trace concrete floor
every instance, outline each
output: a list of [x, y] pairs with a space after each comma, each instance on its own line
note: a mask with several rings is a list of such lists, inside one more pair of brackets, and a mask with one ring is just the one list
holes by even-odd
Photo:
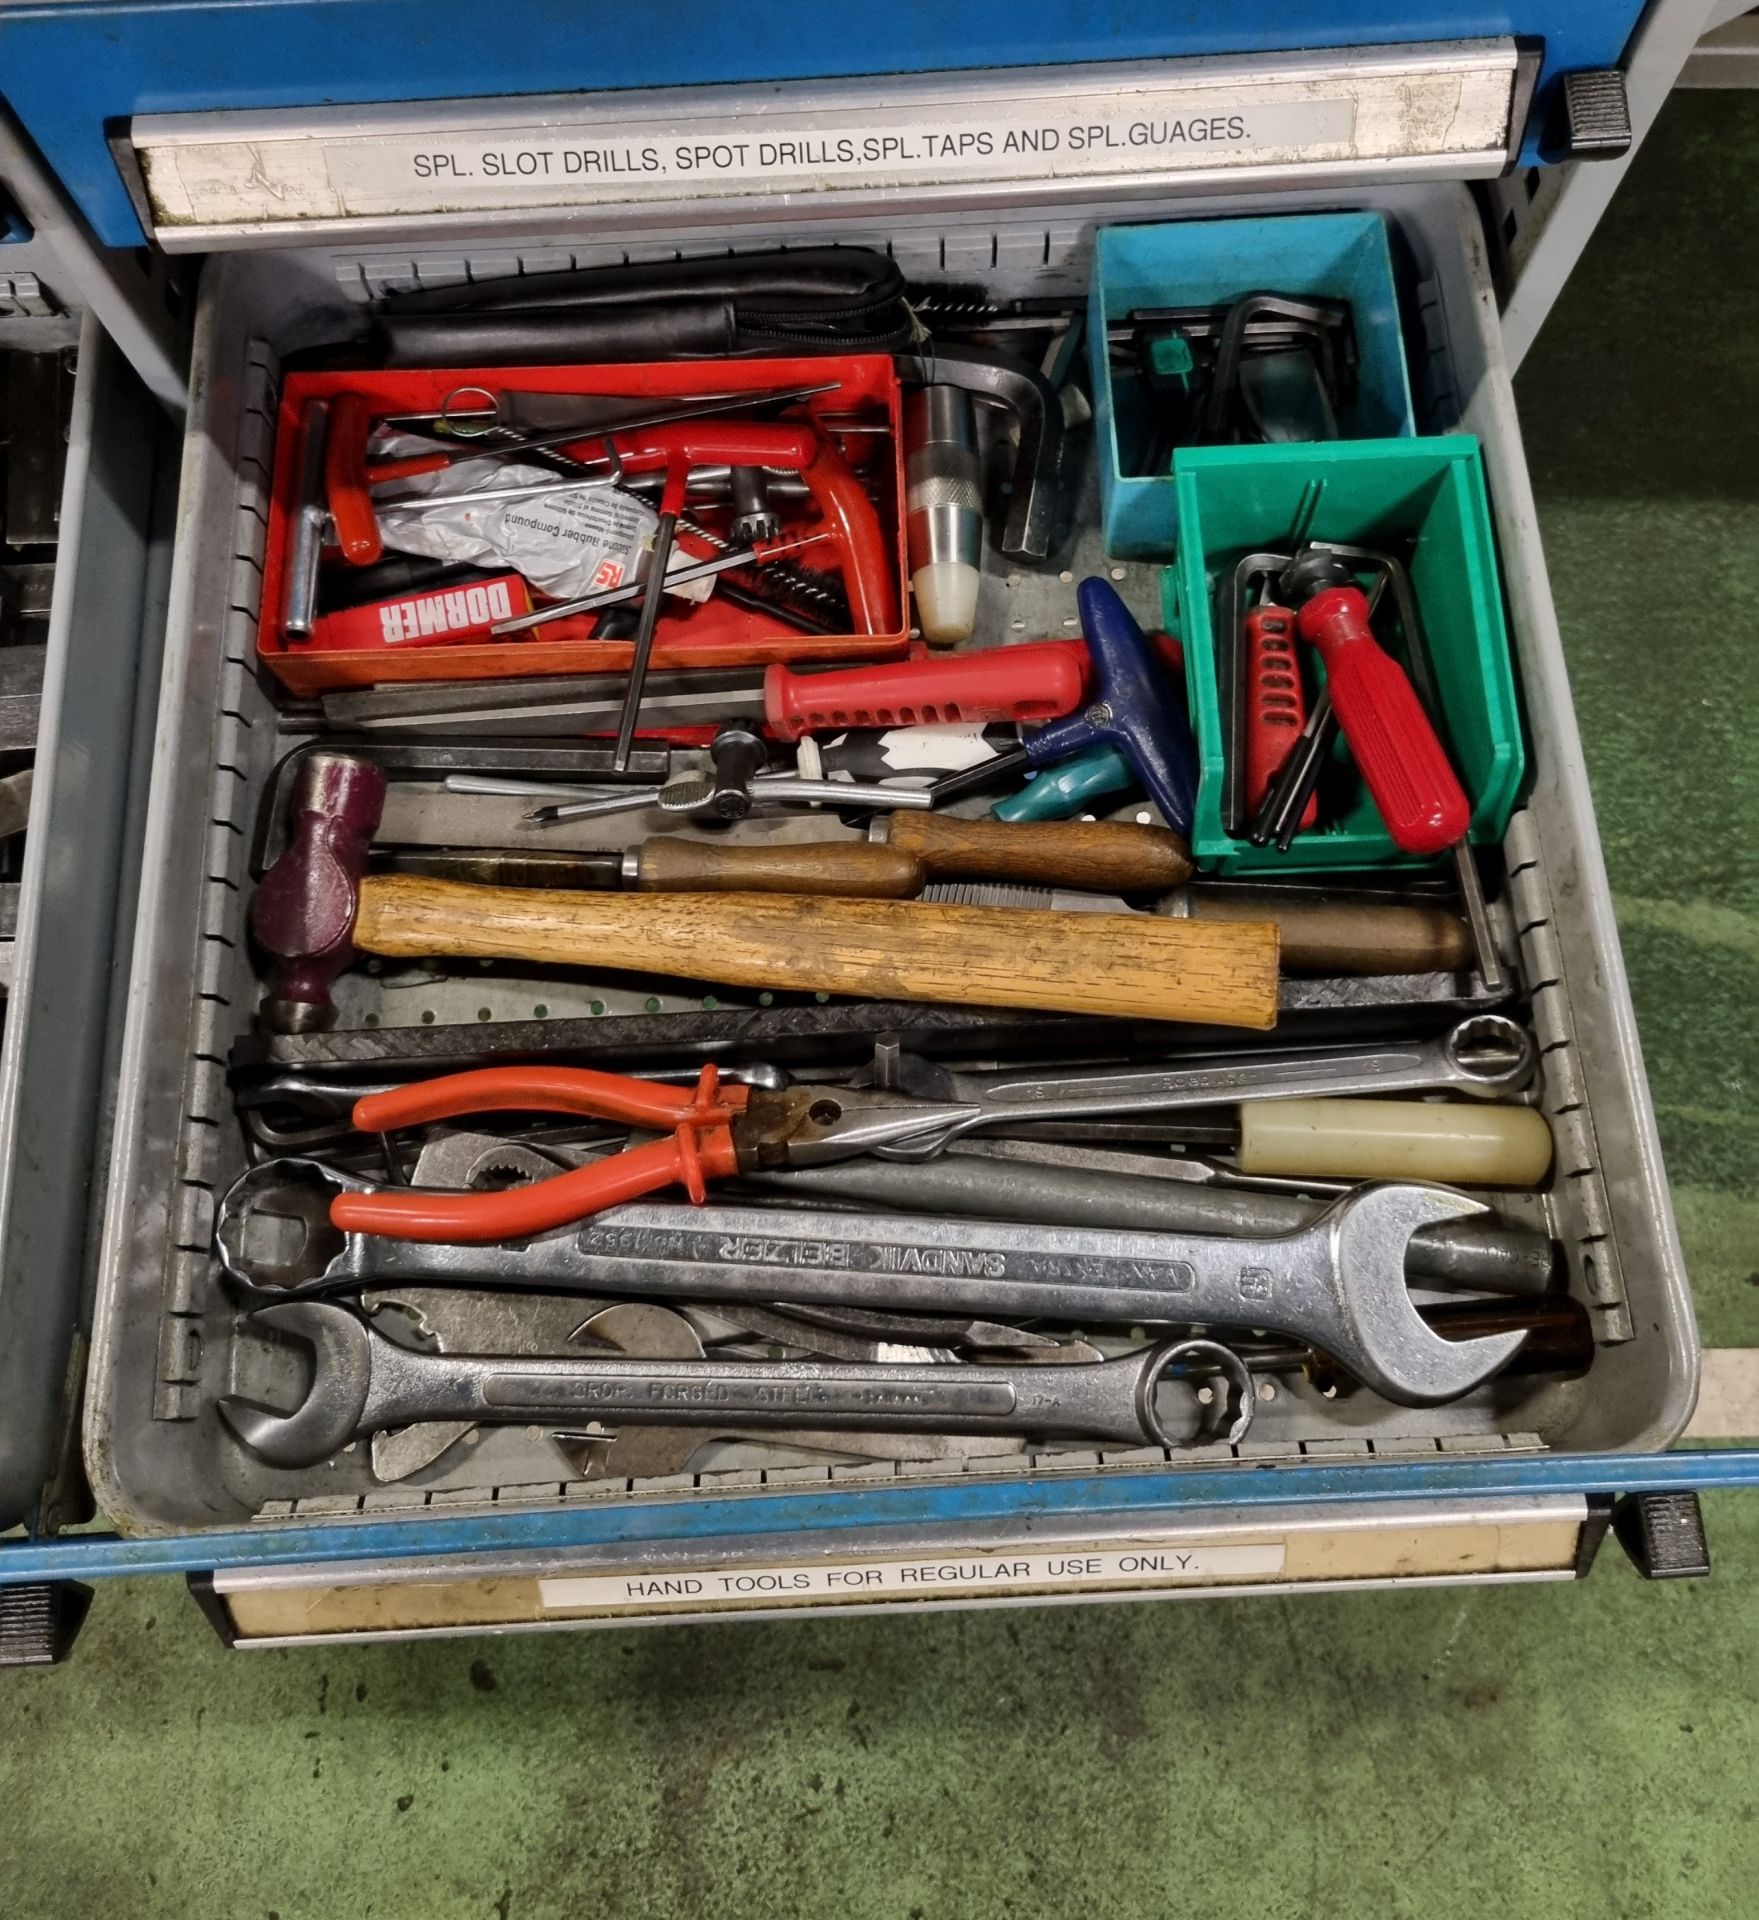
[[[1018, 1612], [226, 1656], [175, 1583], [107, 1587], [67, 1669], [0, 1678], [0, 1909], [22, 1916], [420, 1916], [425, 1920], [834, 1911], [850, 1920], [1199, 1911], [1297, 1917], [1483, 1911], [1519, 1916], [1751, 1915], [1759, 1850], [1752, 1730], [1759, 1701], [1759, 1498], [1710, 1501], [1712, 1581], [1646, 1588], [1611, 1547], [1585, 1586]], [[1744, 735], [1756, 705], [1759, 495], [1750, 431], [1759, 414], [1759, 96], [1690, 93], [1673, 101], [1521, 380], [1522, 401], [1547, 541], [1679, 1214], [1708, 1342], [1757, 1345], [1759, 890], [1759, 755]]]

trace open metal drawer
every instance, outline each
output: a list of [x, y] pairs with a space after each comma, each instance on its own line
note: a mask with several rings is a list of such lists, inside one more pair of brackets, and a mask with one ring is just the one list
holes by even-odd
[[[1611, 1492], [1682, 1485], [1677, 1463], [1643, 1458], [1682, 1430], [1696, 1392], [1696, 1340], [1545, 579], [1475, 202], [1457, 184], [1130, 204], [1131, 220], [1345, 205], [1380, 209], [1391, 218], [1421, 319], [1412, 347], [1429, 431], [1459, 425], [1482, 438], [1533, 748], [1533, 781], [1504, 848], [1560, 1157], [1544, 1207], [1603, 1345], [1584, 1382], [1509, 1382], [1427, 1415], [1357, 1399], [1349, 1412], [1287, 1397], [1238, 1460], [1226, 1447], [1194, 1456], [1070, 1454], [870, 1472], [736, 1469], [678, 1484], [560, 1485], [490, 1447], [423, 1487], [376, 1488], [363, 1460], [300, 1475], [262, 1469], [225, 1436], [212, 1408], [235, 1366], [234, 1317], [209, 1252], [214, 1201], [244, 1164], [226, 1104], [224, 1056], [249, 1023], [256, 992], [244, 938], [246, 841], [278, 747], [272, 706], [252, 659], [270, 432], [282, 355], [346, 333], [364, 294], [412, 279], [725, 247], [725, 231], [678, 231], [646, 250], [603, 235], [426, 256], [311, 252], [216, 257], [206, 265], [198, 322], [171, 612], [86, 1419], [86, 1462], [102, 1508], [129, 1538], [65, 1563], [212, 1571], [214, 1606], [243, 1638], [826, 1604], [968, 1604], [972, 1598], [1346, 1579], [1567, 1576], [1597, 1538]], [[1118, 211], [1092, 205], [970, 214], [908, 210], [836, 229], [836, 237], [890, 245], [910, 269], [957, 278], [966, 262], [1008, 293], [1083, 287], [1095, 229]], [[951, 1573], [887, 1585], [871, 1569], [927, 1556], [984, 1562], [966, 1586]], [[1029, 611], [1055, 625], [1071, 590], [1050, 575]], [[678, 1584], [611, 1597], [601, 1584], [662, 1571]], [[491, 1012], [529, 1011], [534, 989], [502, 979]], [[840, 1587], [792, 1579], [805, 1568], [855, 1567]], [[740, 229], [752, 246], [788, 235], [772, 223]], [[1342, 1554], [1313, 1543], [1332, 1536], [1378, 1543]], [[705, 1570], [733, 1583], [700, 1609]], [[1047, 1545], [1059, 1571], [1026, 1555], [1025, 1541]], [[374, 1013], [369, 981], [352, 1017]]]
[[95, 317], [149, 390], [166, 405], [180, 409], [184, 398], [183, 349], [174, 313], [175, 291], [168, 263], [143, 248], [128, 253], [99, 245], [82, 215], [51, 174], [4, 101], [0, 99], [0, 346], [35, 352], [78, 344], [83, 315]]
[[27, 1518], [40, 1530], [85, 1517], [77, 1460], [77, 1420], [102, 1200], [117, 1068], [170, 559], [168, 531], [153, 519], [155, 469], [176, 442], [171, 426], [117, 350], [89, 317], [82, 331], [58, 524], [30, 814], [18, 882], [12, 970], [0, 1050], [0, 1529]]

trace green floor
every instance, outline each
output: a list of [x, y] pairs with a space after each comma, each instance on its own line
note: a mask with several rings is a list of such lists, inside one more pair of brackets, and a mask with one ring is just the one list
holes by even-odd
[[[0, 1677], [0, 1912], [15, 1916], [481, 1917], [827, 1914], [958, 1920], [1008, 1915], [1327, 1914], [1752, 1915], [1759, 1872], [1759, 1781], [1752, 1744], [1759, 1690], [1759, 1497], [1710, 1501], [1714, 1580], [1645, 1588], [1611, 1548], [1587, 1585], [650, 1631], [228, 1657], [174, 1582], [107, 1587], [67, 1669]], [[1759, 412], [1759, 96], [1696, 93], [1673, 102], [1520, 382], [1545, 532], [1687, 1253], [1710, 1343], [1756, 1344], [1759, 1087], [1759, 751], [1746, 738], [1759, 704], [1759, 468], [1751, 440]]]

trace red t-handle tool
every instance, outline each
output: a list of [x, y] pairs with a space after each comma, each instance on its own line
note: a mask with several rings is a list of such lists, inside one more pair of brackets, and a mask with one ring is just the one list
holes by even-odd
[[1368, 599], [1336, 558], [1311, 551], [1298, 557], [1282, 575], [1281, 591], [1297, 607], [1300, 636], [1316, 648], [1324, 662], [1332, 703], [1341, 729], [1391, 837], [1403, 852], [1429, 856], [1451, 849], [1467, 835], [1471, 812], [1465, 793], [1403, 668], [1379, 647], [1371, 632]]
[[372, 405], [358, 393], [341, 393], [332, 401], [325, 455], [325, 494], [337, 541], [345, 560], [354, 565], [372, 565], [382, 557], [384, 549], [370, 490], [374, 484], [443, 470], [453, 457], [446, 451], [402, 457], [368, 464], [367, 448], [373, 424]]
[[[1255, 815], [1306, 723], [1307, 707], [1296, 646], [1296, 617], [1288, 608], [1267, 599], [1248, 611], [1243, 622], [1245, 727], [1245, 799], [1248, 815]], [[1310, 793], [1297, 825], [1308, 831], [1318, 822], [1318, 796]]]
[[857, 632], [884, 634], [894, 630], [898, 620], [897, 561], [886, 540], [874, 506], [832, 440], [811, 421], [747, 422], [712, 419], [648, 428], [614, 437], [625, 468], [636, 473], [664, 466], [668, 473], [700, 465], [765, 466], [800, 474], [832, 539]]
[[793, 741], [813, 732], [967, 722], [1042, 723], [1074, 711], [1085, 695], [1089, 664], [1085, 641], [1072, 640], [991, 647], [967, 653], [810, 673], [793, 672], [779, 664], [767, 669], [764, 684], [764, 719], [783, 739]]

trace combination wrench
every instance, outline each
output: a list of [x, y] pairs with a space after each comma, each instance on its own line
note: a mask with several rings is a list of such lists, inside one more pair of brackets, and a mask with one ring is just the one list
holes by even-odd
[[[645, 1358], [704, 1360], [709, 1357], [700, 1328], [678, 1311], [648, 1303], [612, 1302], [581, 1318], [583, 1309], [569, 1300], [408, 1288], [398, 1295], [366, 1296], [362, 1303], [379, 1330], [405, 1326], [417, 1337], [401, 1342], [435, 1352], [536, 1354], [575, 1351], [579, 1345]], [[543, 1430], [550, 1450], [580, 1478], [644, 1478], [686, 1471], [705, 1447], [761, 1442], [788, 1455], [833, 1456], [844, 1461], [918, 1460], [1024, 1451], [1025, 1440], [791, 1428], [784, 1436], [730, 1425], [711, 1429], [631, 1426], [570, 1432], [561, 1427]], [[400, 1481], [432, 1465], [477, 1428], [475, 1422], [455, 1421], [381, 1430], [371, 1440], [373, 1475], [382, 1482]], [[1160, 1398], [1162, 1418], [1182, 1418], [1196, 1441], [1220, 1437], [1227, 1423], [1212, 1404], [1207, 1416], [1195, 1386], [1186, 1384], [1187, 1406], [1175, 1409], [1167, 1389]], [[860, 1353], [769, 1354], [769, 1358], [836, 1357], [887, 1365], [909, 1360], [936, 1361], [932, 1353], [869, 1342]], [[1083, 1345], [1064, 1363], [1099, 1360], [1106, 1356]], [[1235, 1390], [1235, 1419], [1252, 1408]], [[541, 1479], [550, 1466], [547, 1460], [530, 1478]], [[722, 1349], [715, 1357], [724, 1361], [734, 1358]], [[1208, 1368], [1194, 1357], [1192, 1371]]]
[[[241, 1441], [268, 1464], [289, 1469], [313, 1467], [361, 1437], [422, 1422], [552, 1423], [563, 1419], [656, 1426], [846, 1429], [1090, 1439], [1129, 1446], [1182, 1444], [1161, 1422], [1156, 1389], [1186, 1359], [1225, 1360], [1245, 1373], [1236, 1356], [1208, 1341], [1169, 1342], [1098, 1364], [1043, 1368], [745, 1361], [731, 1362], [588, 1356], [541, 1357], [426, 1353], [397, 1344], [342, 1305], [308, 1298], [264, 1308], [255, 1324], [311, 1348], [311, 1387], [299, 1407], [284, 1413], [230, 1395], [219, 1402], [221, 1416]], [[1250, 1414], [1251, 1382], [1245, 1379], [1239, 1431]]]
[[1042, 1227], [926, 1217], [720, 1207], [626, 1206], [568, 1229], [517, 1243], [421, 1243], [339, 1231], [330, 1223], [330, 1196], [365, 1184], [313, 1162], [267, 1162], [244, 1175], [222, 1202], [216, 1235], [218, 1257], [247, 1297], [258, 1303], [416, 1284], [698, 1300], [734, 1299], [1022, 1318], [1062, 1323], [1266, 1328], [1323, 1350], [1367, 1387], [1400, 1404], [1431, 1405], [1462, 1396], [1503, 1365], [1525, 1338], [1519, 1331], [1454, 1343], [1430, 1329], [1408, 1294], [1405, 1276], [1408, 1242], [1421, 1227], [1484, 1215], [1483, 1204], [1447, 1188], [1382, 1182], [1355, 1188], [1300, 1231], [1276, 1236], [1234, 1237]]
[[[951, 1072], [921, 1061], [907, 1064], [913, 1083], [893, 1100], [912, 1099], [923, 1109], [924, 1125], [914, 1136], [877, 1137], [867, 1152], [893, 1159], [930, 1159], [967, 1134], [1020, 1121], [1069, 1120], [1161, 1113], [1247, 1101], [1449, 1091], [1489, 1100], [1509, 1098], [1530, 1084], [1539, 1062], [1535, 1042], [1526, 1028], [1499, 1013], [1471, 1014], [1437, 1037], [1192, 1056], [1178, 1065], [1135, 1070], [1066, 1068], [983, 1073]], [[884, 1094], [832, 1094], [828, 1097], [852, 1111], [862, 1099], [874, 1104], [873, 1131], [881, 1134]]]

